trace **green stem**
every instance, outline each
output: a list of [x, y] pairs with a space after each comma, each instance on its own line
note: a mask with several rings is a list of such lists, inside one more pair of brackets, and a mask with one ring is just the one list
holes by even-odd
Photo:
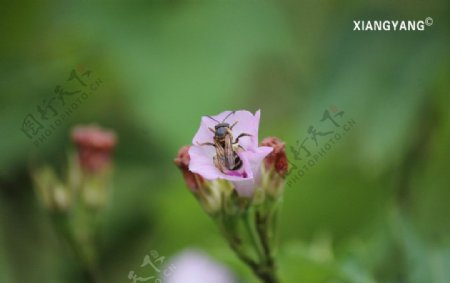
[[[223, 229], [231, 248], [240, 259], [240, 260], [244, 262], [263, 283], [280, 283], [276, 275], [276, 270], [268, 234], [269, 226], [267, 220], [258, 212], [256, 212], [255, 217], [250, 217], [254, 214], [248, 211], [243, 214], [242, 218], [246, 231], [249, 235], [253, 246], [256, 250], [259, 257], [258, 261], [254, 260], [241, 249], [241, 243], [239, 238], [235, 235], [230, 234], [228, 229]], [[225, 228], [226, 224], [222, 227]], [[233, 229], [229, 229], [234, 231]]]
[[84, 277], [87, 282], [92, 283], [99, 283], [101, 282], [95, 260], [93, 256], [93, 252], [94, 252], [92, 243], [89, 241], [81, 241], [75, 237], [71, 228], [68, 222], [67, 215], [63, 214], [52, 214], [51, 217], [56, 230], [60, 237], [67, 245], [80, 265]]
[[270, 231], [269, 219], [266, 214], [263, 216], [258, 210], [255, 215], [256, 226], [259, 237], [263, 248], [264, 254], [264, 260], [262, 263], [264, 273], [262, 274], [266, 281], [264, 282], [278, 282], [276, 275], [276, 268], [271, 246], [270, 244], [269, 235]]
[[227, 237], [227, 239], [231, 248], [242, 262], [244, 262], [262, 282], [267, 283], [277, 283], [279, 282], [275, 275], [273, 269], [267, 269], [263, 264], [255, 262], [254, 260], [244, 253], [245, 252], [240, 249], [240, 243], [237, 242], [232, 239], [234, 238]]
[[227, 221], [226, 217], [222, 216], [217, 219], [217, 222], [222, 232], [230, 247], [235, 253], [239, 258], [243, 262], [253, 269], [257, 268], [258, 264], [248, 255], [241, 249], [242, 245], [242, 240], [232, 231], [236, 231], [235, 223], [230, 223], [230, 221]]
[[242, 218], [243, 218], [244, 225], [249, 236], [253, 246], [257, 253], [258, 257], [260, 261], [264, 261], [265, 256], [264, 255], [263, 248], [259, 239], [258, 236], [257, 232], [255, 230], [255, 226], [253, 222], [252, 223], [252, 218], [248, 210], [247, 212], [245, 212]]

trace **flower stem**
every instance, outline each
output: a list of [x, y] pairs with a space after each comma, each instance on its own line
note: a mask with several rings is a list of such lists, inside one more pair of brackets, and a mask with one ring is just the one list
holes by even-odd
[[260, 277], [262, 279], [267, 281], [263, 281], [269, 283], [279, 282], [276, 276], [276, 268], [272, 250], [270, 243], [269, 235], [270, 231], [269, 219], [266, 214], [263, 216], [258, 210], [255, 215], [256, 227], [263, 249], [264, 255], [264, 260], [262, 263], [263, 269], [262, 267], [263, 272]]
[[269, 231], [270, 225], [268, 222], [268, 216], [257, 211], [250, 210], [241, 215], [245, 230], [249, 237], [252, 245], [256, 251], [259, 258], [256, 260], [246, 252], [243, 248], [242, 238], [239, 235], [236, 223], [225, 217], [220, 218], [219, 222], [221, 229], [231, 248], [242, 262], [244, 262], [263, 283], [280, 283], [276, 275], [276, 268], [270, 243]]
[[260, 240], [259, 239], [258, 234], [255, 230], [255, 226], [253, 222], [251, 221], [253, 220], [249, 211], [248, 211], [243, 215], [243, 219], [244, 225], [249, 236], [253, 246], [256, 251], [260, 261], [264, 261], [265, 256], [264, 254], [263, 247]]
[[86, 281], [90, 283], [98, 283], [102, 282], [98, 268], [96, 264], [95, 257], [95, 250], [94, 246], [92, 242], [85, 239], [81, 239], [77, 238], [70, 226], [66, 217], [66, 215], [52, 214], [51, 217], [57, 233], [58, 233], [61, 239], [65, 243], [72, 253], [74, 257], [78, 262], [80, 268], [80, 272]]

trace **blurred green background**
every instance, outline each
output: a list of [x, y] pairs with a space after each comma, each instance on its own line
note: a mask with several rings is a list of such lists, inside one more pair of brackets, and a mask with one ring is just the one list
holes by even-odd
[[[128, 271], [138, 269], [149, 250], [156, 250], [168, 260], [186, 248], [197, 247], [230, 268], [242, 282], [255, 282], [251, 274], [230, 252], [215, 227], [186, 188], [173, 160], [180, 146], [190, 144], [202, 116], [238, 109], [261, 110], [260, 138], [271, 135], [281, 137], [288, 147], [306, 136], [309, 125], [319, 125], [324, 110], [334, 106], [345, 111], [345, 119], [353, 119], [356, 125], [303, 177], [286, 189], [281, 227], [280, 274], [284, 282], [384, 282], [439, 283], [450, 282], [450, 177], [450, 114], [449, 108], [450, 74], [450, 5], [448, 1], [301, 1], [227, 0], [193, 1], [174, 0], [137, 2], [103, 1], [1, 1], [0, 91], [0, 282], [81, 282], [72, 255], [54, 231], [44, 208], [38, 202], [31, 183], [30, 170], [44, 161], [59, 167], [64, 166], [67, 151], [73, 147], [69, 138], [70, 129], [77, 124], [97, 123], [118, 132], [119, 142], [115, 155], [114, 189], [105, 214], [102, 243], [99, 247], [101, 273], [107, 282], [127, 282]], [[68, 86], [70, 71], [81, 67], [92, 71], [93, 76], [102, 80], [102, 86], [79, 106], [41, 145], [36, 146], [21, 130], [25, 115], [35, 113], [42, 100], [53, 97], [56, 85]], [[423, 31], [353, 32], [353, 20], [421, 20], [431, 16], [435, 23]]]

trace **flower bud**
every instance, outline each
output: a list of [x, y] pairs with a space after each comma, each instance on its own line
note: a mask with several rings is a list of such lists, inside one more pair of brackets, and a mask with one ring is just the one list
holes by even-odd
[[111, 158], [111, 153], [116, 146], [117, 140], [115, 132], [106, 130], [94, 125], [90, 126], [81, 126], [75, 127], [72, 131], [72, 139], [77, 148], [77, 159], [72, 159], [69, 165], [69, 182], [73, 185], [75, 190], [79, 186], [82, 199], [87, 206], [92, 209], [97, 210], [103, 207], [107, 203], [108, 193], [112, 173]]
[[36, 170], [32, 174], [35, 189], [38, 196], [39, 201], [48, 209], [53, 212], [67, 212], [71, 205], [71, 195], [67, 187], [63, 185], [57, 177], [54, 172], [50, 167], [47, 166]]
[[186, 184], [193, 193], [197, 192], [200, 188], [204, 187], [205, 183], [204, 179], [199, 175], [190, 171], [189, 168], [189, 164], [190, 160], [189, 151], [190, 146], [183, 146], [179, 151], [177, 157], [173, 160], [176, 165], [181, 171], [185, 180]]
[[264, 163], [267, 170], [269, 170], [273, 167], [277, 173], [283, 177], [285, 177], [288, 171], [288, 162], [285, 149], [285, 144], [279, 138], [275, 137], [267, 137], [261, 142], [261, 146], [267, 146], [273, 148], [272, 152], [265, 158]]
[[288, 171], [288, 162], [285, 149], [285, 144], [279, 139], [275, 137], [268, 137], [262, 140], [261, 145], [270, 147], [274, 150], [264, 159], [264, 168], [262, 176], [262, 187], [268, 196], [269, 196], [273, 199], [278, 199], [282, 195], [285, 182], [285, 178]]
[[218, 215], [222, 210], [224, 201], [225, 193], [233, 190], [232, 185], [228, 181], [224, 180], [217, 179], [212, 181], [206, 181], [205, 186], [201, 188], [198, 192], [197, 196], [203, 208], [209, 215], [214, 216]]
[[116, 144], [116, 136], [114, 132], [105, 130], [97, 126], [93, 125], [91, 126], [80, 126], [75, 128], [72, 132], [72, 139], [77, 147], [80, 164], [83, 169], [88, 172], [96, 172], [100, 171], [109, 165], [110, 165], [111, 153]]

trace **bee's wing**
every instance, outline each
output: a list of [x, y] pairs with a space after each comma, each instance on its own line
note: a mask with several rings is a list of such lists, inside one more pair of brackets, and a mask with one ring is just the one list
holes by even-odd
[[235, 155], [232, 143], [232, 137], [231, 135], [227, 135], [225, 138], [225, 146], [224, 150], [227, 166], [227, 168], [234, 168], [235, 162]]
[[225, 150], [219, 142], [215, 142], [216, 155], [218, 159], [218, 161], [224, 164], [225, 160]]
[[225, 161], [224, 154], [224, 150], [220, 145], [216, 143], [216, 155], [213, 160], [214, 161], [214, 165], [222, 172], [225, 173], [225, 164], [224, 159]]

